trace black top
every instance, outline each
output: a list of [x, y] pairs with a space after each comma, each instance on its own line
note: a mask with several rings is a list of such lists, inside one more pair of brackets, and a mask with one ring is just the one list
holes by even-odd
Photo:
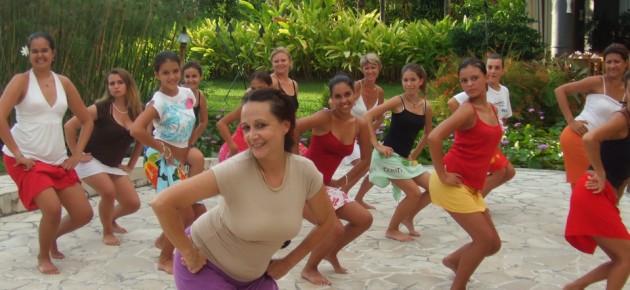
[[[383, 144], [390, 147], [399, 155], [404, 158], [408, 157], [411, 151], [414, 141], [417, 137], [419, 131], [423, 129], [425, 125], [425, 115], [418, 115], [406, 110], [404, 100], [401, 95], [403, 110], [399, 113], [392, 113], [391, 123], [388, 132], [383, 140]], [[426, 115], [426, 100], [423, 107]]]
[[[615, 189], [619, 188], [628, 177], [630, 177], [630, 129], [629, 127], [628, 134], [624, 139], [602, 141], [600, 148], [600, 154], [606, 175], [607, 179]], [[629, 118], [627, 112], [622, 112], [628, 121]]]
[[89, 140], [85, 148], [84, 152], [93, 154], [92, 156], [104, 164], [111, 167], [116, 167], [121, 163], [126, 151], [134, 140], [127, 129], [115, 121], [112, 115], [112, 100], [95, 103], [98, 117], [94, 121], [94, 128]]
[[197, 127], [200, 121], [199, 115], [200, 107], [200, 102], [201, 92], [198, 90], [196, 97], [196, 106], [193, 107], [193, 109], [195, 117], [195, 128]]
[[289, 98], [292, 102], [296, 111], [297, 111], [299, 107], [298, 94], [297, 90], [296, 89], [295, 81], [293, 80], [291, 80], [295, 94], [295, 95], [292, 96], [287, 94], [283, 89], [279, 79], [278, 77], [274, 75], [274, 79], [275, 77], [278, 81], [279, 90], [287, 96], [289, 97]]

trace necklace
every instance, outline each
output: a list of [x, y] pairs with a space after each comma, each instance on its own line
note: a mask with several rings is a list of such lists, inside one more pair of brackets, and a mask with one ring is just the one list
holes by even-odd
[[124, 112], [118, 109], [114, 103], [112, 103], [112, 105], [116, 111], [120, 113], [121, 114], [127, 114], [128, 112], [129, 111], [124, 111]]
[[414, 109], [415, 107], [416, 109], [416, 106], [420, 103], [421, 99], [420, 97], [417, 102], [414, 103], [409, 100], [406, 95], [404, 97], [406, 101], [412, 105]]
[[264, 172], [261, 167], [258, 161], [258, 160], [255, 159], [258, 171], [260, 172], [263, 179], [266, 185], [271, 191], [276, 192], [280, 191], [282, 189], [283, 185], [283, 183], [282, 183], [277, 187], [272, 187], [269, 183]]

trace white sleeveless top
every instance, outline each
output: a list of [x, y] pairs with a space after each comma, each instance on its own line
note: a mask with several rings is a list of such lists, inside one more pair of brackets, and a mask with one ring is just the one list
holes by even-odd
[[[22, 154], [27, 158], [32, 158], [48, 164], [59, 165], [67, 158], [67, 151], [65, 145], [63, 127], [63, 117], [68, 107], [66, 94], [60, 81], [57, 75], [53, 73], [57, 97], [55, 102], [51, 107], [45, 99], [32, 70], [29, 70], [29, 82], [26, 94], [23, 100], [15, 106], [16, 116], [16, 123], [11, 129], [11, 133]], [[9, 156], [14, 157], [7, 147], [4, 145], [2, 151]]]
[[[351, 114], [355, 116], [362, 117], [368, 110], [363, 99], [362, 94], [357, 98], [357, 99], [352, 109], [351, 110]], [[378, 98], [377, 98], [375, 103], [372, 107], [372, 108], [376, 106], [377, 106], [378, 102]], [[360, 82], [361, 88], [361, 93], [362, 93], [363, 86], [362, 88], [362, 82]]]
[[614, 112], [620, 110], [622, 107], [621, 103], [617, 100], [607, 95], [605, 83], [602, 76], [604, 83], [604, 94], [589, 94], [587, 95], [584, 107], [582, 111], [574, 120], [582, 120], [588, 122], [586, 125], [589, 131], [590, 131], [600, 126], [607, 121]]

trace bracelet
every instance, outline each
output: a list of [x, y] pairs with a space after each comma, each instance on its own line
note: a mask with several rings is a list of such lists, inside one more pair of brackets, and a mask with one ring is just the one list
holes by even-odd
[[348, 174], [344, 175], [345, 179], [345, 185], [349, 184], [348, 183], [348, 179], [347, 175]]
[[[168, 159], [172, 157], [172, 152], [170, 148], [163, 143], [165, 142], [159, 141], [162, 146], [162, 154], [165, 159]], [[166, 156], [166, 152], [168, 148], [168, 156]]]

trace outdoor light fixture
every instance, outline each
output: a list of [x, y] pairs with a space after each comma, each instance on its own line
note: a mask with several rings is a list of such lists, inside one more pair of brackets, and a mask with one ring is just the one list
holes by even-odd
[[185, 59], [186, 48], [187, 44], [191, 42], [191, 38], [189, 36], [186, 31], [186, 27], [184, 26], [181, 33], [180, 34], [177, 39], [177, 42], [180, 43], [180, 56], [179, 54], [180, 60], [180, 64], [184, 65], [183, 64]]

